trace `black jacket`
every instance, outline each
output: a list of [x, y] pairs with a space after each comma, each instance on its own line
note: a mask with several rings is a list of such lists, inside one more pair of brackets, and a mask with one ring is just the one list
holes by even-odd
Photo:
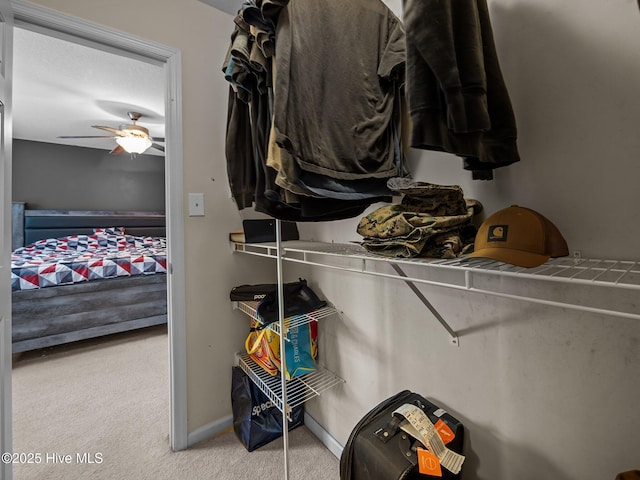
[[517, 135], [515, 119], [509, 97], [498, 62], [486, 0], [403, 0], [407, 50], [406, 77], [406, 96], [412, 124], [411, 147], [449, 152], [464, 158], [464, 168], [474, 171], [474, 178], [492, 178], [492, 169], [519, 161], [516, 139]]

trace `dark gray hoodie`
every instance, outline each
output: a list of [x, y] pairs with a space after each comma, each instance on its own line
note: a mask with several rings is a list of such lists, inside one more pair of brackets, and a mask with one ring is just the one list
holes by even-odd
[[411, 147], [449, 152], [464, 158], [464, 168], [474, 171], [474, 178], [492, 179], [492, 169], [519, 161], [516, 139], [517, 135], [515, 119], [507, 90], [498, 61], [486, 0], [403, 0], [407, 52], [406, 69], [406, 96], [412, 124]]

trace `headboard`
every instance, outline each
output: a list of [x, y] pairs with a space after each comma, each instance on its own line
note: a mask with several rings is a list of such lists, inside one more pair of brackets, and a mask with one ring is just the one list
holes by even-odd
[[144, 211], [87, 211], [65, 210], [29, 210], [24, 203], [15, 202], [12, 209], [13, 217], [12, 222], [13, 228], [12, 245], [13, 249], [26, 245], [45, 238], [56, 238], [71, 235], [91, 235], [94, 228], [115, 227], [125, 227], [125, 233], [137, 236], [149, 236], [162, 237], [166, 236], [166, 224], [164, 212]]

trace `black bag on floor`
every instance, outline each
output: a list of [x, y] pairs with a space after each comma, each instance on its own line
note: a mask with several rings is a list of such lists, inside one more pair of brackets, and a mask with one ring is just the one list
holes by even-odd
[[[232, 388], [231, 395], [233, 418], [233, 426], [235, 434], [244, 446], [250, 452], [282, 436], [282, 414], [269, 398], [256, 386], [240, 367], [232, 367]], [[304, 424], [304, 409], [301, 405], [292, 409], [291, 418], [289, 422], [289, 431]]]
[[[384, 480], [441, 478], [447, 480], [460, 479], [460, 474], [454, 474], [442, 467], [442, 477], [419, 473], [417, 449], [421, 444], [399, 427], [404, 418], [392, 413], [405, 404], [415, 405], [422, 410], [447, 442], [446, 447], [456, 453], [462, 453], [464, 434], [463, 426], [459, 421], [418, 394], [405, 390], [382, 402], [364, 416], [353, 430], [343, 450], [340, 461], [340, 480]], [[447, 426], [444, 428], [440, 420]]]

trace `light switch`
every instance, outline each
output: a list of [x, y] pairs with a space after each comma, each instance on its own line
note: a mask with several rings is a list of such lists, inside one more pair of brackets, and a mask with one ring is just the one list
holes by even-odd
[[204, 205], [204, 193], [189, 193], [189, 216], [205, 216]]

